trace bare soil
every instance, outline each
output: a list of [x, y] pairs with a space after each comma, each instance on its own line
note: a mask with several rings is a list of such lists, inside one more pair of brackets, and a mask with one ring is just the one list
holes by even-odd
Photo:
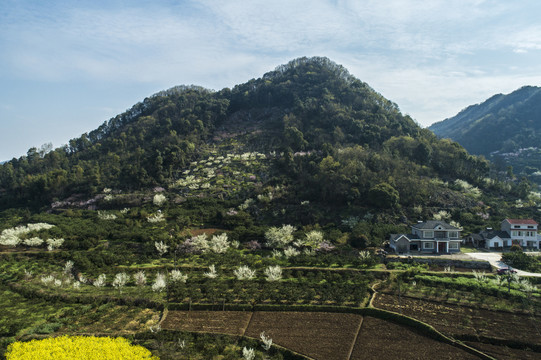
[[161, 325], [163, 329], [171, 329], [187, 331], [215, 333], [229, 334], [242, 336], [243, 335], [252, 314], [251, 312], [233, 311], [225, 311], [220, 312], [216, 311], [169, 311], [168, 315]]
[[508, 348], [508, 347], [489, 344], [485, 344], [476, 342], [466, 342], [466, 344], [483, 352], [492, 356], [497, 359], [502, 360], [519, 360], [517, 359], [526, 360], [537, 360], [541, 358], [541, 354], [531, 351]]
[[452, 336], [473, 335], [512, 340], [534, 344], [541, 344], [541, 319], [523, 314], [518, 314], [474, 308], [404, 297], [399, 300], [398, 296], [388, 294], [378, 293], [374, 302], [374, 306], [380, 308], [400, 313], [418, 319], [431, 325], [443, 333]]
[[369, 317], [365, 317], [363, 322], [358, 340], [353, 350], [351, 360], [361, 360], [406, 359], [451, 359], [455, 360], [464, 359], [478, 359], [478, 357], [454, 346], [436, 341], [421, 335], [411, 330], [406, 327], [375, 318]]
[[315, 359], [326, 360], [346, 360], [356, 338], [357, 330], [362, 320], [361, 315], [349, 314], [306, 312], [255, 312], [246, 333], [247, 336], [258, 338], [262, 330], [272, 338], [274, 343]]
[[189, 331], [219, 333], [235, 335], [243, 335], [258, 339], [262, 331], [273, 339], [274, 343], [311, 358], [320, 360], [401, 359], [475, 359], [475, 356], [455, 347], [423, 336], [406, 327], [378, 319], [352, 314], [309, 312], [241, 312], [229, 311], [223, 312], [201, 311], [170, 311], [161, 328]]

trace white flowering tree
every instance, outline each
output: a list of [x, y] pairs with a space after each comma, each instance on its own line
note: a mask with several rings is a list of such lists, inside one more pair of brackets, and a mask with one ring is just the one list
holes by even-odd
[[191, 244], [197, 251], [204, 252], [208, 251], [210, 245], [208, 239], [207, 234], [204, 233], [199, 235], [195, 236], [190, 239]]
[[164, 274], [158, 273], [152, 285], [152, 290], [155, 292], [162, 292], [166, 287], [167, 286], [166, 277]]
[[213, 235], [209, 243], [209, 250], [215, 253], [224, 253], [228, 250], [230, 246], [230, 242], [228, 241], [228, 237], [226, 233], [223, 233], [219, 235]]
[[106, 284], [106, 275], [104, 274], [100, 274], [97, 279], [93, 282], [93, 285], [98, 288], [104, 287]]
[[50, 229], [55, 226], [50, 224], [44, 223], [36, 223], [34, 224], [29, 224], [25, 226], [18, 226], [13, 228], [9, 228], [4, 230], [0, 233], [0, 245], [15, 247], [19, 245], [22, 241], [26, 246], [40, 246], [43, 242], [39, 243], [39, 245], [37, 240], [32, 240], [29, 242], [24, 242], [20, 237], [31, 232], [38, 232], [42, 230], [46, 230]]
[[134, 274], [134, 279], [136, 286], [141, 287], [145, 286], [147, 282], [147, 278], [145, 272], [142, 270]]
[[153, 204], [157, 206], [162, 206], [167, 200], [166, 196], [162, 194], [155, 194], [153, 198]]
[[47, 239], [46, 241], [47, 245], [47, 249], [50, 251], [54, 250], [61, 247], [63, 245], [64, 241], [64, 239], [62, 238], [55, 238], [51, 239]]
[[74, 276], [72, 274], [74, 265], [73, 261], [69, 260], [68, 260], [65, 265], [64, 268], [64, 274], [65, 272], [66, 276], [70, 277]]
[[299, 247], [307, 247], [313, 249], [317, 249], [324, 240], [324, 235], [321, 231], [315, 230], [313, 230], [307, 233], [306, 233], [304, 238], [299, 239], [295, 241], [295, 245]]
[[218, 277], [217, 272], [214, 264], [209, 266], [209, 271], [204, 273], [203, 275], [208, 278], [210, 279], [214, 279]]
[[158, 223], [164, 221], [165, 221], [165, 217], [161, 211], [159, 209], [158, 212], [155, 214], [151, 215], [147, 217], [147, 221], [150, 223]]
[[280, 228], [276, 227], [272, 227], [268, 229], [265, 233], [265, 238], [267, 241], [267, 246], [274, 248], [283, 248], [289, 244], [294, 241], [293, 232], [297, 229], [290, 225], [284, 225]]
[[175, 269], [170, 272], [170, 278], [171, 282], [179, 282], [186, 283], [188, 276], [180, 271]]
[[114, 279], [112, 283], [113, 287], [117, 288], [119, 291], [119, 293], [122, 293], [122, 290], [129, 280], [130, 276], [126, 273], [125, 272], [121, 272], [116, 274]]
[[237, 280], [250, 280], [255, 278], [256, 272], [255, 270], [249, 268], [248, 266], [243, 265], [238, 267], [238, 268], [234, 270], [234, 275], [236, 276]]
[[300, 251], [295, 248], [291, 246], [290, 246], [286, 248], [283, 253], [286, 258], [294, 257], [300, 255]]
[[42, 276], [40, 280], [44, 285], [48, 285], [52, 284], [55, 280], [55, 277], [51, 275], [46, 275], [48, 276]]
[[264, 273], [267, 278], [266, 279], [268, 282], [272, 282], [281, 280], [282, 278], [282, 269], [280, 266], [276, 265], [277, 266], [270, 266], [265, 269]]
[[101, 220], [105, 220], [105, 221], [109, 220], [113, 220], [117, 219], [117, 216], [115, 214], [106, 212], [107, 211], [99, 211], [98, 209], [98, 218]]
[[161, 257], [167, 253], [169, 246], [164, 243], [165, 242], [159, 241], [161, 242], [156, 242], [154, 243], [155, 247]]
[[34, 237], [27, 239], [23, 240], [23, 244], [29, 247], [37, 247], [41, 246], [44, 242], [44, 240], [38, 237]]
[[255, 351], [253, 348], [249, 348], [243, 347], [243, 352], [242, 350], [243, 355], [243, 359], [246, 360], [254, 360], [255, 358]]
[[260, 336], [262, 342], [263, 342], [262, 346], [267, 352], [272, 347], [273, 339], [266, 335], [264, 331], [260, 333]]

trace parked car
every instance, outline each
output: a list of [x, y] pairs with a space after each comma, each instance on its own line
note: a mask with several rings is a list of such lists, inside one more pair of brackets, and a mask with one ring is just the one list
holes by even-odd
[[509, 267], [507, 268], [500, 268], [497, 270], [497, 274], [499, 275], [503, 275], [513, 273], [517, 273], [517, 271], [516, 270]]

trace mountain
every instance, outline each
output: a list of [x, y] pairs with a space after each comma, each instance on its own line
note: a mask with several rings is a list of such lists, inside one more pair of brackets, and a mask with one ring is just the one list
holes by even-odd
[[[450, 186], [456, 179], [480, 187], [488, 170], [488, 162], [470, 155], [458, 144], [448, 140], [440, 140], [429, 131], [421, 128], [409, 117], [401, 114], [397, 105], [382, 96], [365, 83], [355, 78], [343, 67], [325, 58], [315, 57], [296, 59], [246, 83], [216, 91], [194, 86], [179, 86], [151, 96], [92, 131], [70, 141], [68, 145], [49, 151], [31, 148], [25, 156], [0, 165], [0, 204], [2, 208], [26, 206], [43, 209], [63, 207], [76, 203], [89, 205], [83, 200], [98, 196], [107, 188], [119, 194], [115, 204], [97, 200], [92, 207], [120, 207], [142, 203], [126, 195], [159, 187], [177, 196], [180, 203], [204, 198], [219, 202], [223, 208], [238, 206], [250, 199], [268, 199], [269, 205], [262, 216], [291, 209], [291, 213], [300, 218], [307, 212], [311, 212], [305, 221], [333, 221], [322, 214], [332, 208], [334, 217], [339, 219], [342, 214], [363, 210], [403, 213], [410, 216], [434, 208], [448, 208], [476, 203], [459, 187]], [[298, 209], [301, 203], [310, 203], [310, 211]]]
[[471, 153], [485, 156], [497, 162], [513, 166], [515, 172], [525, 175], [539, 174], [539, 180], [541, 180], [541, 121], [541, 87], [525, 86], [507, 95], [499, 94], [493, 96], [481, 104], [473, 105], [468, 107], [455, 116], [436, 123], [428, 128], [440, 137], [449, 138], [458, 142]]

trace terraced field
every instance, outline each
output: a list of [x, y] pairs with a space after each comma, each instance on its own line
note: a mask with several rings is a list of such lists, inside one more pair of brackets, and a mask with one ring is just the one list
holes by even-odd
[[524, 314], [511, 313], [500, 311], [492, 311], [412, 298], [402, 296], [400, 300], [394, 295], [378, 293], [373, 305], [379, 308], [396, 312], [400, 312], [404, 315], [415, 318], [431, 325], [443, 333], [454, 337], [469, 336], [479, 336], [492, 337], [541, 345], [541, 319]]
[[162, 325], [164, 329], [245, 335], [256, 339], [263, 330], [275, 343], [310, 358], [321, 360], [348, 360], [400, 358], [401, 359], [476, 359], [477, 357], [451, 345], [445, 344], [418, 334], [405, 327], [382, 320], [353, 314], [314, 312], [250, 312], [170, 311]]

